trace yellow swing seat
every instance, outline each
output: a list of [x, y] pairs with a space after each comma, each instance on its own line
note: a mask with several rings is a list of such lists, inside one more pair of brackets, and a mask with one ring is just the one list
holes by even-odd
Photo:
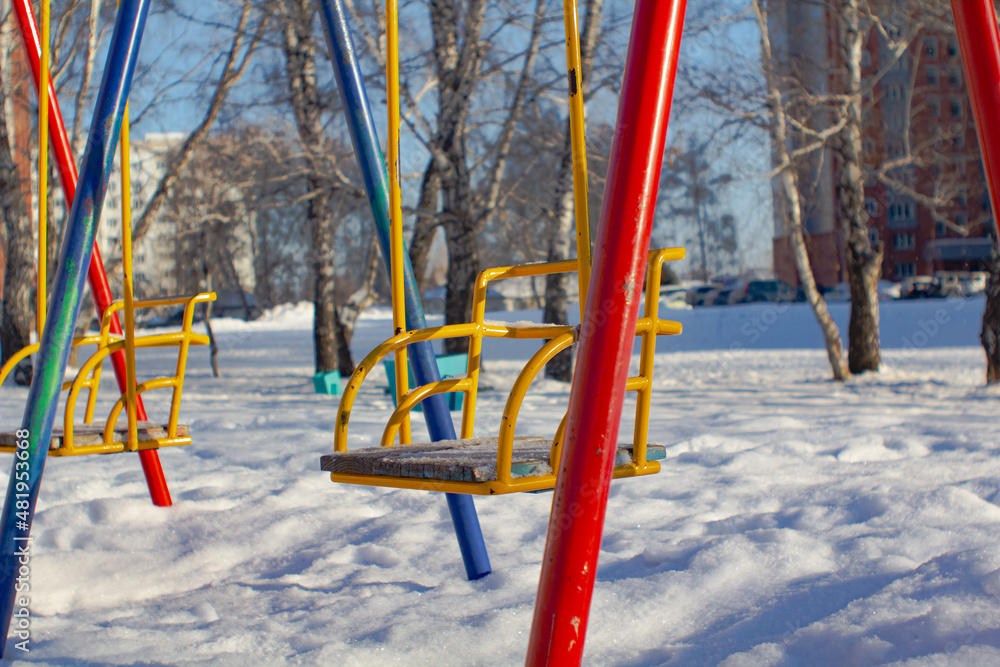
[[[479, 274], [473, 293], [473, 322], [403, 332], [377, 346], [357, 367], [344, 389], [334, 434], [335, 451], [321, 457], [321, 469], [330, 473], [332, 482], [484, 495], [553, 489], [561, 455], [565, 417], [553, 437], [515, 437], [514, 432], [522, 402], [533, 380], [549, 360], [578, 341], [579, 327], [541, 324], [512, 324], [485, 320], [485, 306], [488, 283], [497, 280], [577, 271], [577, 260], [487, 269]], [[405, 391], [389, 419], [378, 448], [347, 449], [347, 435], [351, 412], [363, 382], [383, 358], [411, 343], [463, 336], [470, 339], [466, 373]], [[626, 391], [637, 391], [633, 444], [618, 444], [614, 478], [634, 477], [658, 472], [665, 448], [647, 443], [649, 412], [652, 388], [656, 336], [681, 334], [681, 325], [659, 317], [659, 290], [664, 262], [684, 258], [683, 248], [667, 248], [648, 252], [645, 308], [636, 325], [636, 336], [641, 339], [639, 374], [627, 378]], [[497, 437], [473, 437], [484, 338], [533, 339], [548, 340], [522, 368], [507, 398]], [[451, 392], [464, 392], [461, 439], [427, 444], [395, 444], [410, 411], [428, 396]]]
[[[497, 464], [498, 436], [420, 444], [367, 448], [321, 456], [321, 469], [331, 473], [331, 481], [367, 485], [395, 486], [399, 488], [419, 488], [432, 491], [494, 495], [513, 492], [549, 489], [554, 486], [555, 472], [549, 463], [554, 441], [543, 437], [523, 436], [513, 438], [509, 483], [499, 479]], [[615, 478], [647, 474], [633, 471], [633, 448], [631, 444], [619, 444], [615, 464]], [[665, 458], [665, 447], [657, 445], [647, 445], [647, 462]]]
[[[74, 448], [111, 445], [121, 445], [123, 449], [116, 449], [112, 451], [123, 451], [128, 439], [128, 426], [118, 426], [111, 433], [111, 443], [104, 443], [104, 426], [91, 424], [78, 425], [74, 427], [72, 436]], [[168, 437], [167, 425], [148, 421], [138, 421], [139, 450], [159, 448]], [[53, 430], [50, 446], [50, 455], [62, 455], [58, 450], [64, 449], [65, 440], [64, 429], [58, 425]], [[170, 444], [183, 445], [190, 444], [190, 434], [188, 425], [178, 424], [176, 430], [176, 436]], [[14, 451], [17, 439], [13, 432], [0, 433], [0, 451]]]
[[[125, 349], [124, 337], [109, 332], [113, 315], [125, 307], [122, 301], [115, 302], [103, 313], [100, 335], [75, 338], [73, 346], [97, 345], [97, 349], [84, 363], [73, 380], [64, 383], [62, 389], [68, 391], [62, 427], [54, 427], [48, 452], [50, 456], [68, 456], [150, 450], [162, 447], [187, 445], [192, 443], [188, 427], [178, 423], [180, 405], [189, 346], [209, 344], [208, 336], [192, 332], [195, 306], [216, 299], [215, 293], [201, 293], [195, 295], [138, 301], [133, 305], [138, 308], [184, 305], [184, 312], [180, 331], [134, 337], [135, 348], [178, 347], [178, 357], [174, 375], [156, 378], [139, 383], [136, 388], [137, 395], [149, 390], [167, 388], [173, 389], [168, 423], [137, 421], [137, 443], [130, 447], [127, 420], [119, 426], [119, 418], [125, 410], [125, 395], [119, 397], [103, 425], [92, 424], [104, 361], [110, 355]], [[20, 350], [0, 370], [0, 385], [20, 361], [39, 350], [37, 343]], [[18, 439], [14, 431], [0, 433], [0, 453], [15, 453]], [[82, 390], [89, 391], [82, 424], [74, 424], [77, 400]]]

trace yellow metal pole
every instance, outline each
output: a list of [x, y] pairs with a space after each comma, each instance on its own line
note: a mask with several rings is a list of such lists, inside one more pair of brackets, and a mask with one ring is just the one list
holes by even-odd
[[[399, 153], [400, 129], [399, 53], [398, 0], [386, 0], [388, 119], [388, 171], [390, 187], [391, 278], [394, 334], [398, 335], [405, 330], [405, 301], [403, 275], [404, 252], [402, 222]], [[401, 347], [396, 353], [396, 373], [397, 405], [401, 403], [408, 390], [408, 369], [406, 347]], [[403, 422], [400, 434], [400, 444], [410, 443], [410, 421], [408, 415]]]
[[129, 111], [126, 103], [120, 134], [120, 164], [122, 231], [122, 256], [126, 377], [125, 398], [128, 426], [128, 450], [138, 450], [137, 424], [137, 404], [135, 358], [132, 246], [131, 230]]
[[589, 221], [588, 178], [585, 129], [584, 96], [582, 88], [581, 53], [577, 5], [576, 0], [564, 0], [564, 16], [569, 84], [570, 123], [572, 152], [574, 200], [580, 306], [581, 314], [585, 308], [591, 270], [591, 245]]
[[47, 206], [48, 142], [48, 90], [50, 75], [50, 0], [41, 0], [41, 41], [40, 76], [38, 96], [39, 107], [38, 142], [39, 147], [38, 164], [38, 259], [36, 301], [36, 324], [38, 340], [41, 341], [46, 317], [47, 287]]

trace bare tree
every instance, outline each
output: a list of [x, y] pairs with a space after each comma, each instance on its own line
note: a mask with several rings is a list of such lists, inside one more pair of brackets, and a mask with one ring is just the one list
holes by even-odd
[[[428, 254], [438, 226], [444, 229], [448, 253], [448, 268], [445, 311], [447, 323], [467, 321], [471, 315], [471, 295], [480, 264], [479, 236], [506, 201], [505, 176], [519, 121], [541, 86], [532, 76], [537, 56], [545, 43], [542, 38], [547, 17], [544, 0], [535, 0], [529, 12], [519, 11], [511, 4], [509, 13], [495, 13], [487, 20], [488, 3], [482, 0], [432, 0], [427, 3], [427, 23], [432, 41], [426, 49], [409, 58], [408, 75], [402, 76], [401, 97], [406, 106], [404, 120], [430, 156], [420, 164], [421, 190], [414, 212], [414, 231], [409, 252], [418, 282], [425, 276]], [[366, 28], [353, 2], [345, 3], [358, 23], [362, 41], [381, 67], [386, 58], [376, 33]], [[504, 30], [527, 31], [524, 47], [511, 53], [502, 50]], [[445, 352], [465, 351], [467, 339], [446, 339]], [[429, 92], [436, 93], [436, 107], [424, 99]]]
[[779, 195], [784, 197], [787, 225], [797, 272], [808, 302], [823, 333], [828, 358], [835, 380], [844, 381], [850, 372], [844, 356], [839, 330], [830, 315], [825, 302], [817, 287], [808, 255], [802, 221], [802, 209], [799, 190], [797, 165], [789, 151], [788, 122], [785, 102], [779, 79], [774, 71], [773, 58], [768, 27], [767, 0], [751, 0], [761, 36], [760, 46], [761, 60], [767, 87], [774, 169], [772, 173], [780, 185]]
[[840, 162], [838, 168], [837, 197], [841, 230], [846, 249], [846, 263], [851, 293], [848, 362], [850, 372], [878, 371], [880, 364], [878, 282], [881, 275], [881, 251], [870, 244], [867, 225], [868, 217], [865, 206], [862, 134], [862, 109], [863, 103], [862, 56], [866, 33], [860, 0], [837, 0], [833, 5], [837, 13], [840, 59], [840, 91], [844, 95], [843, 126], [833, 147]]
[[314, 5], [308, 0], [278, 0], [273, 4], [279, 22], [280, 42], [285, 61], [285, 77], [300, 144], [306, 166], [306, 220], [311, 232], [311, 260], [314, 276], [314, 336], [317, 373], [338, 370], [338, 348], [347, 344], [339, 334], [336, 295], [335, 238], [339, 221], [336, 213], [330, 210], [334, 194], [345, 192], [359, 200], [362, 194], [339, 169], [337, 155], [331, 151], [323, 127], [323, 114], [327, 111], [316, 80], [317, 39], [313, 29]]
[[251, 17], [254, 12], [254, 6], [251, 0], [244, 0], [229, 49], [226, 53], [224, 65], [205, 113], [198, 125], [187, 137], [176, 154], [171, 159], [152, 196], [134, 225], [132, 242], [137, 242], [143, 238], [156, 218], [185, 166], [192, 157], [197, 146], [207, 137], [223, 108], [228, 95], [246, 70], [252, 55], [262, 40], [267, 23], [267, 15], [262, 15], [252, 24]]

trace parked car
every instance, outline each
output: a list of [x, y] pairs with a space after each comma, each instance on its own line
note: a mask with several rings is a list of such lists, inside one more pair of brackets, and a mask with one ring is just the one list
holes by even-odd
[[968, 277], [960, 280], [961, 281], [966, 295], [973, 295], [985, 292], [989, 275], [988, 272], [980, 271], [975, 272], [971, 272]]
[[898, 282], [893, 282], [885, 280], [880, 280], [878, 284], [879, 298], [881, 300], [897, 299], [901, 298], [901, 293], [902, 283]]
[[760, 302], [790, 302], [799, 300], [797, 290], [793, 287], [781, 281], [775, 280], [757, 280], [747, 283], [742, 301], [747, 303]]
[[901, 281], [900, 294], [900, 299], [934, 298], [943, 296], [940, 289], [940, 280], [933, 276], [923, 275], [906, 277]]
[[687, 290], [682, 287], [674, 285], [670, 285], [661, 288], [660, 293], [660, 306], [664, 308], [677, 309], [690, 309], [693, 307], [687, 302], [686, 295]]
[[689, 304], [693, 306], [701, 306], [706, 305], [706, 300], [711, 293], [721, 288], [721, 285], [713, 284], [708, 284], [695, 287], [688, 290], [686, 295], [686, 299]]

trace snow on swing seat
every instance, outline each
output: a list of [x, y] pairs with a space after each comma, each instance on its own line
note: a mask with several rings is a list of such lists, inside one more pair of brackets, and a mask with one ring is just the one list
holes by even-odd
[[[414, 480], [438, 480], [444, 482], [486, 483], [497, 481], [497, 459], [498, 437], [482, 437], [473, 439], [443, 441], [432, 443], [358, 449], [321, 456], [321, 470], [338, 474], [338, 481], [348, 481], [339, 475], [360, 475], [371, 477], [410, 478]], [[549, 438], [527, 436], [513, 438], [511, 477], [518, 478], [553, 475], [549, 462], [552, 442]], [[619, 444], [615, 463], [617, 469], [632, 464], [632, 444]], [[650, 461], [665, 458], [665, 447], [658, 445], [648, 445], [646, 458]]]
[[[167, 425], [149, 421], [137, 421], [137, 430], [139, 450], [157, 448], [161, 446], [190, 444], [190, 433], [187, 425], [177, 424], [175, 438], [169, 438]], [[91, 447], [103, 445], [104, 424], [75, 424], [73, 430], [74, 447]], [[128, 439], [127, 424], [113, 430], [112, 442], [123, 446], [109, 448], [108, 453], [125, 450]], [[0, 451], [12, 451], [16, 449], [18, 439], [15, 432], [2, 432], [0, 436]], [[64, 448], [64, 431], [62, 427], [54, 427], [49, 449], [54, 454]]]

